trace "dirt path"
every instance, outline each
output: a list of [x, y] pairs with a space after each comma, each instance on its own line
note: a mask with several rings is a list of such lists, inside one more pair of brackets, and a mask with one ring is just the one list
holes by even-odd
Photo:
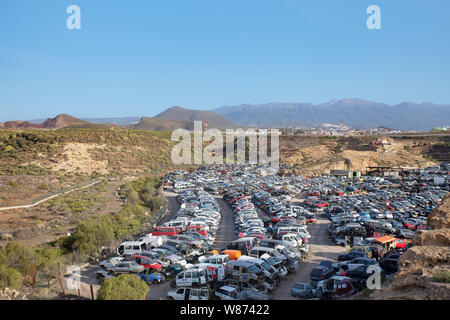
[[215, 198], [219, 206], [221, 214], [221, 219], [219, 229], [216, 234], [216, 238], [212, 248], [219, 250], [225, 247], [225, 245], [234, 240], [238, 238], [236, 230], [234, 226], [234, 215], [231, 209], [224, 200], [220, 196], [216, 196]]
[[308, 230], [311, 234], [310, 243], [310, 250], [306, 259], [300, 263], [300, 267], [298, 272], [293, 274], [288, 274], [281, 282], [280, 286], [275, 289], [272, 293], [271, 296], [277, 300], [293, 300], [297, 299], [290, 296], [290, 291], [295, 282], [303, 282], [310, 283], [309, 275], [312, 269], [320, 264], [321, 261], [326, 260], [336, 261], [338, 255], [346, 251], [341, 247], [336, 245], [328, 236], [327, 225], [328, 227], [329, 220], [322, 216], [317, 216], [317, 223], [308, 225]]
[[72, 192], [84, 189], [90, 187], [99, 183], [103, 181], [102, 180], [98, 180], [91, 183], [85, 186], [81, 187], [74, 188], [67, 191], [63, 192], [50, 196], [47, 197], [34, 203], [26, 205], [22, 205], [5, 207], [0, 207], [0, 211], [4, 211], [18, 209], [22, 209], [31, 208], [40, 204], [46, 201], [50, 200], [63, 194], [68, 194]]

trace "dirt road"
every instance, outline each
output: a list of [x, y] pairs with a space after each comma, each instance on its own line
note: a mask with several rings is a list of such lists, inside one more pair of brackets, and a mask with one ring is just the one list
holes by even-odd
[[309, 275], [312, 269], [320, 264], [321, 261], [326, 260], [336, 261], [338, 255], [344, 252], [343, 248], [337, 245], [330, 239], [328, 237], [327, 227], [329, 220], [322, 216], [317, 216], [317, 223], [308, 225], [308, 230], [311, 234], [310, 243], [310, 249], [307, 258], [300, 265], [299, 271], [293, 274], [288, 274], [281, 282], [280, 286], [275, 289], [272, 293], [271, 296], [277, 300], [294, 300], [299, 298], [290, 297], [290, 291], [295, 282], [303, 282], [310, 283]]
[[216, 234], [216, 238], [212, 248], [219, 250], [226, 246], [225, 245], [234, 240], [238, 238], [238, 234], [234, 225], [234, 217], [233, 213], [231, 209], [224, 200], [219, 196], [214, 197], [219, 205], [221, 216], [221, 220], [220, 224], [219, 229]]

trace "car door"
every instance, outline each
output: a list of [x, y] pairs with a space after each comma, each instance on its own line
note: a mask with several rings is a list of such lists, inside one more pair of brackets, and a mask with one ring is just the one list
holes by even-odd
[[[187, 271], [185, 272], [181, 272], [181, 273], [177, 275], [177, 279], [176, 281], [177, 285], [181, 286], [185, 286], [187, 285], [186, 274], [189, 272]], [[190, 272], [189, 273], [190, 275]]]
[[179, 288], [175, 291], [174, 300], [184, 300], [185, 296], [185, 288]]
[[116, 273], [124, 273], [124, 272], [128, 271], [128, 264], [124, 263], [119, 263], [115, 269]]
[[200, 291], [199, 300], [209, 300], [209, 290], [206, 288], [202, 288]]
[[191, 289], [190, 292], [189, 300], [200, 300], [200, 294], [199, 289]]

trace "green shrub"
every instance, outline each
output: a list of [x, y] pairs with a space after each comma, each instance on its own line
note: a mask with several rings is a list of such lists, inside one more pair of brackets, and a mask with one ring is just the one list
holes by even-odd
[[50, 188], [48, 184], [46, 183], [42, 183], [39, 187], [40, 190], [49, 190]]
[[3, 151], [6, 153], [10, 152], [14, 152], [15, 150], [15, 148], [13, 146], [9, 145], [5, 147]]
[[111, 279], [105, 280], [98, 291], [97, 300], [145, 300], [146, 295], [149, 291], [149, 288], [145, 281], [144, 281], [137, 276], [132, 274], [123, 274], [119, 276]]
[[38, 268], [43, 268], [50, 267], [54, 265], [55, 265], [62, 260], [64, 254], [61, 249], [47, 246], [43, 246], [45, 247], [37, 248], [35, 251], [37, 255], [37, 262]]
[[9, 267], [0, 267], [0, 287], [2, 288], [6, 288], [6, 287], [14, 289], [19, 289], [22, 285], [22, 276], [20, 272], [13, 268]]
[[434, 273], [433, 277], [433, 281], [438, 282], [446, 283], [450, 283], [450, 272], [449, 270], [445, 270], [443, 271], [439, 271]]
[[8, 185], [9, 183], [9, 187], [10, 186], [14, 188], [18, 187], [20, 184], [16, 181], [9, 181]]
[[96, 219], [92, 218], [82, 222], [78, 225], [75, 232], [71, 237], [71, 249], [79, 249], [81, 252], [93, 254], [103, 245], [107, 245], [113, 241], [115, 237], [114, 231], [114, 227], [110, 218], [111, 217], [104, 217], [101, 219]]
[[28, 246], [15, 241], [7, 243], [6, 248], [0, 249], [4, 253], [0, 253], [0, 262], [7, 267], [11, 267], [15, 269], [21, 273], [24, 277], [31, 276], [34, 269], [39, 265], [38, 257], [35, 252], [32, 248]]

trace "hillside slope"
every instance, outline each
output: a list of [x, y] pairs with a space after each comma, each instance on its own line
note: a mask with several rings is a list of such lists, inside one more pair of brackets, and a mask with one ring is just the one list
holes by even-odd
[[132, 126], [132, 128], [137, 129], [157, 131], [170, 131], [181, 128], [188, 130], [193, 130], [194, 126], [194, 122], [192, 121], [171, 120], [169, 119], [158, 118], [142, 117], [140, 121], [135, 125]]
[[155, 118], [174, 120], [185, 121], [207, 121], [210, 128], [230, 128], [234, 125], [215, 111], [210, 111], [192, 110], [174, 106], [159, 114], [154, 117]]
[[369, 166], [409, 166], [422, 168], [435, 165], [436, 161], [430, 156], [449, 157], [433, 151], [439, 146], [448, 153], [448, 147], [450, 140], [450, 135], [441, 137], [403, 138], [387, 138], [381, 139], [377, 136], [343, 137], [291, 136], [281, 136], [280, 141], [280, 162], [289, 164], [293, 167], [285, 173], [304, 175], [310, 175], [328, 173], [333, 169], [340, 169], [361, 171], [364, 173]]

